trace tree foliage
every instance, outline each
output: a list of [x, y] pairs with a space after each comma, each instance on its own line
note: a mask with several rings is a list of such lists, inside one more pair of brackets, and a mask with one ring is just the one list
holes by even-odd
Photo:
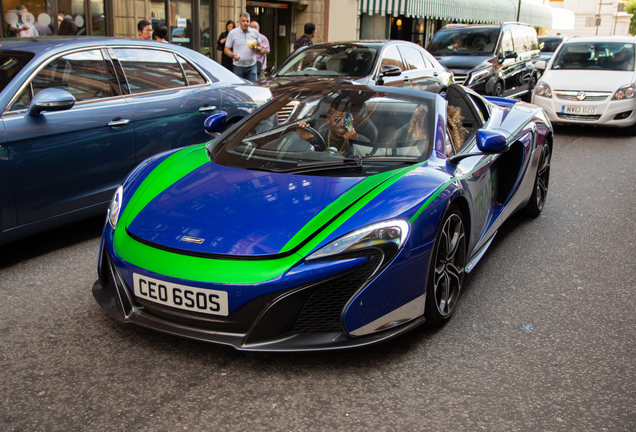
[[629, 0], [627, 3], [626, 7], [628, 13], [634, 14], [631, 19], [629, 30], [630, 35], [636, 35], [636, 0]]

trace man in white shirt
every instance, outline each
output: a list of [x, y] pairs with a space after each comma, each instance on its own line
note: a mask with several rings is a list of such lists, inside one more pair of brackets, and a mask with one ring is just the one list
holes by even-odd
[[250, 14], [243, 11], [240, 15], [239, 26], [229, 32], [225, 45], [224, 53], [233, 59], [233, 72], [238, 76], [251, 81], [256, 81], [257, 77], [257, 73], [256, 54], [261, 52], [261, 37], [258, 31], [250, 27]]

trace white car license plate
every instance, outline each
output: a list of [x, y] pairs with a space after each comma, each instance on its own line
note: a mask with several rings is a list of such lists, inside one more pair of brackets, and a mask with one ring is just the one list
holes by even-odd
[[214, 315], [228, 316], [228, 296], [227, 292], [180, 285], [159, 280], [133, 273], [134, 283], [134, 295], [149, 301], [184, 310]]
[[573, 114], [592, 115], [597, 113], [597, 106], [562, 106], [561, 113], [566, 114]]

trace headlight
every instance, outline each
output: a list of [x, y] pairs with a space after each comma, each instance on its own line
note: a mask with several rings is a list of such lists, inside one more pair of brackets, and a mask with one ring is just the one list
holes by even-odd
[[621, 87], [615, 92], [612, 98], [612, 100], [618, 100], [629, 99], [634, 98], [636, 87], [634, 84], [629, 84]]
[[118, 221], [121, 209], [123, 192], [123, 187], [120, 185], [117, 189], [111, 201], [108, 211], [107, 218], [112, 228], [115, 229]]
[[538, 96], [546, 97], [547, 98], [551, 98], [552, 96], [552, 92], [548, 84], [542, 81], [535, 88], [535, 94]]
[[344, 236], [334, 241], [307, 257], [307, 260], [315, 260], [361, 249], [376, 247], [384, 247], [393, 245], [396, 251], [401, 248], [408, 236], [409, 230], [409, 223], [403, 220], [391, 220], [367, 226]]
[[483, 69], [471, 73], [466, 84], [467, 85], [473, 84], [474, 83], [485, 78], [486, 76], [490, 74], [490, 70], [488, 69]]

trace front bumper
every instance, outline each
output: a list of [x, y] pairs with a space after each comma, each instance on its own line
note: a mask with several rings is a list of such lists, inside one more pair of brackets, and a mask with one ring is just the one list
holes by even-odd
[[159, 331], [192, 339], [229, 345], [240, 350], [265, 351], [294, 351], [329, 350], [365, 346], [387, 340], [406, 332], [424, 323], [424, 318], [420, 317], [387, 330], [352, 338], [346, 331], [342, 322], [343, 311], [352, 296], [357, 292], [378, 265], [372, 259], [358, 268], [303, 286], [296, 287], [258, 297], [243, 305], [227, 317], [212, 316], [180, 310], [135, 298], [130, 288], [106, 254], [102, 253], [102, 284], [98, 279], [93, 286], [93, 294], [98, 303], [116, 320], [123, 323], [131, 323]]
[[[550, 99], [533, 94], [532, 103], [544, 109], [548, 117], [553, 124], [572, 124], [617, 127], [628, 127], [636, 124], [636, 98], [625, 100], [611, 100], [611, 93], [605, 100], [599, 101], [591, 101], [563, 100], [554, 95]], [[582, 113], [580, 114], [569, 114], [565, 112], [565, 107], [578, 107], [585, 108], [596, 107], [595, 113], [591, 114]]]

